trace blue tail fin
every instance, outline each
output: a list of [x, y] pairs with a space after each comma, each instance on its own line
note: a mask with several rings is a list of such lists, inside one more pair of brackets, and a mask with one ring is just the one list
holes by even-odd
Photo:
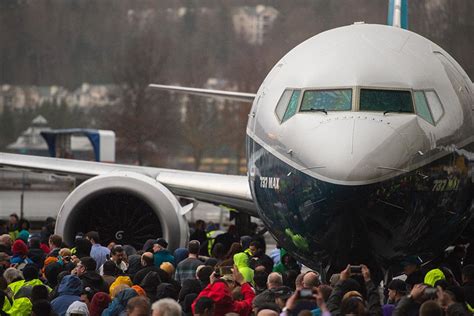
[[399, 27], [406, 29], [408, 28], [408, 0], [389, 0], [388, 15], [388, 19], [387, 24], [392, 26]]

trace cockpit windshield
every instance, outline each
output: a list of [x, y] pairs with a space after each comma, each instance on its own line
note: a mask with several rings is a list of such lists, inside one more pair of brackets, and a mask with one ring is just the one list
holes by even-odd
[[376, 111], [389, 112], [410, 113], [414, 113], [414, 109], [413, 104], [411, 93], [410, 91], [396, 90], [365, 89], [362, 88], [360, 91], [360, 111]]
[[352, 89], [333, 89], [329, 90], [311, 90], [305, 91], [303, 97], [300, 109], [300, 111], [320, 111], [324, 112], [331, 111], [350, 111], [352, 107]]

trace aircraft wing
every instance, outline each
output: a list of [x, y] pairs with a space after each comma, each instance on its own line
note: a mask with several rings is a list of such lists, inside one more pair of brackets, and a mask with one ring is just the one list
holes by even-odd
[[248, 180], [246, 176], [227, 175], [211, 173], [196, 172], [159, 168], [103, 163], [75, 160], [23, 155], [4, 153], [0, 153], [0, 168], [53, 173], [61, 175], [70, 175], [85, 179], [113, 172], [120, 171], [136, 172], [150, 177], [165, 185], [172, 193], [183, 197], [194, 198], [201, 201], [227, 205], [254, 216], [258, 216], [256, 207], [251, 196]]

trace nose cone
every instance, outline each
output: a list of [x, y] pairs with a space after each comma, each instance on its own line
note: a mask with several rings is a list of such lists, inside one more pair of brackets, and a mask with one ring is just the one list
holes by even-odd
[[403, 137], [383, 119], [367, 117], [362, 118], [340, 119], [334, 119], [328, 118], [317, 127], [311, 130], [294, 150], [302, 164], [306, 166], [307, 170], [317, 177], [334, 183], [359, 185], [372, 183], [383, 179], [403, 170], [409, 156], [407, 144]]

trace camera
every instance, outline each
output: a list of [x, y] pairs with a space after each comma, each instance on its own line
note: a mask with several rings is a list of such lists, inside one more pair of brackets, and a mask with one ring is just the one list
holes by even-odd
[[313, 294], [313, 290], [311, 289], [304, 288], [299, 291], [299, 295], [298, 298], [301, 299], [314, 299]]

